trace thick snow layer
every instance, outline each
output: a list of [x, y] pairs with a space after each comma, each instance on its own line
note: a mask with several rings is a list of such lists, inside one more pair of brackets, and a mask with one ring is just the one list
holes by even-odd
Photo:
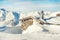
[[46, 29], [51, 33], [60, 33], [60, 25], [44, 25], [45, 30]]
[[[55, 33], [60, 33], [60, 25], [44, 25], [44, 28], [48, 30], [50, 31], [48, 32]], [[47, 22], [55, 24], [60, 24], [60, 17], [55, 17], [57, 18], [53, 18], [49, 20], [47, 20]]]
[[60, 24], [60, 17], [56, 16], [58, 17], [52, 18], [49, 20], [46, 21], [50, 23]]
[[0, 40], [60, 40], [60, 34], [54, 34], [41, 32], [35, 32], [37, 33], [25, 34], [14, 34], [4, 33], [0, 33]]
[[[21, 28], [19, 27], [21, 25], [21, 21], [19, 21], [20, 18], [23, 18], [27, 16], [33, 16], [34, 18], [36, 18], [36, 19], [39, 18], [40, 20], [43, 20], [45, 22], [43, 19], [40, 18], [42, 17], [42, 14], [40, 13], [41, 15], [38, 14], [38, 12], [31, 12], [31, 13], [27, 13], [27, 14], [21, 13], [21, 17], [20, 17], [20, 14], [15, 14], [15, 15], [13, 15], [13, 12], [10, 12], [10, 11], [6, 12], [6, 10], [3, 11], [3, 10], [0, 10], [0, 40], [60, 40], [60, 34], [57, 33], [60, 33], [60, 25], [40, 25], [40, 24], [38, 24], [38, 22], [35, 21], [35, 20], [33, 20], [34, 21], [33, 24], [28, 27], [27, 30], [23, 31], [23, 30], [21, 30]], [[44, 19], [46, 19], [47, 22], [49, 22], [49, 23], [54, 23], [57, 24], [57, 23], [60, 24], [60, 17], [56, 17], [56, 14], [60, 12], [53, 12], [53, 13], [52, 12], [45, 12], [45, 14], [44, 14]], [[43, 31], [43, 29], [49, 30], [45, 32], [45, 31]], [[3, 15], [4, 14], [6, 16], [6, 18]], [[17, 23], [15, 23], [19, 21], [19, 24]], [[17, 24], [17, 26], [14, 25], [14, 24]], [[3, 19], [5, 19], [4, 21]], [[7, 13], [5, 14], [5, 13]], [[3, 20], [3, 21], [2, 20]]]
[[43, 25], [40, 25], [34, 18], [33, 20], [33, 24], [28, 27], [27, 29], [22, 32], [22, 34], [25, 34], [35, 32], [40, 31], [41, 32], [43, 30], [41, 26]]
[[[15, 12], [14, 15], [12, 11], [8, 11], [4, 10], [6, 11], [0, 10], [0, 28], [1, 30], [0, 31], [4, 30], [4, 31], [8, 28], [6, 27], [11, 27], [16, 26], [19, 22], [19, 14]], [[3, 20], [3, 21], [2, 22], [2, 20]]]

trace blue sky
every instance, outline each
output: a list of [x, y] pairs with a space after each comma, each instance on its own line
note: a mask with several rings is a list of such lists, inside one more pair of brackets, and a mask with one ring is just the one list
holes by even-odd
[[0, 8], [5, 8], [10, 10], [14, 10], [27, 11], [39, 11], [43, 10], [52, 11], [60, 11], [60, 0], [0, 0]]

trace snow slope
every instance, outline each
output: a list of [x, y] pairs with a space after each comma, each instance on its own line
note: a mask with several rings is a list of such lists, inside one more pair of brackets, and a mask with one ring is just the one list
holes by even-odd
[[[0, 40], [60, 40], [60, 25], [40, 25], [35, 20], [33, 20], [34, 22], [33, 25], [29, 26], [28, 29], [25, 32], [23, 30], [21, 30], [21, 28], [17, 26], [20, 26], [21, 25], [21, 21], [19, 21], [20, 15], [19, 13], [16, 13], [16, 12], [10, 12], [10, 11], [7, 11], [3, 9], [0, 10], [0, 13], [2, 13], [0, 14]], [[60, 17], [56, 17], [56, 14], [60, 12], [53, 12], [53, 13], [52, 12], [46, 12], [46, 14], [44, 16], [45, 19], [46, 19], [47, 22], [49, 22], [49, 23], [60, 23]], [[21, 14], [21, 18], [26, 17], [26, 16], [33, 16], [34, 18], [36, 18], [36, 19], [38, 18], [41, 19], [41, 15], [38, 14], [38, 12], [32, 12], [32, 13], [30, 13], [30, 15], [28, 13], [27, 14], [24, 14], [25, 13]], [[42, 30], [43, 29], [49, 30], [45, 32], [45, 31]], [[24, 32], [23, 35], [22, 32]], [[52, 16], [53, 18], [51, 18]], [[17, 24], [16, 22], [18, 22]], [[3, 14], [4, 14], [4, 17]], [[5, 13], [7, 13], [5, 14]], [[13, 13], [15, 13], [13, 14]], [[49, 13], [47, 14], [47, 13]], [[24, 15], [22, 16], [22, 15]], [[3, 20], [3, 19], [5, 19]], [[55, 14], [54, 13], [55, 13]], [[43, 20], [43, 19], [42, 19]]]
[[7, 30], [9, 26], [10, 27], [15, 27], [19, 22], [19, 18], [20, 14], [18, 12], [8, 11], [4, 9], [0, 9], [0, 30], [1, 32]]
[[60, 34], [54, 34], [41, 32], [35, 32], [37, 33], [25, 34], [12, 34], [4, 33], [0, 33], [0, 40], [60, 40]]

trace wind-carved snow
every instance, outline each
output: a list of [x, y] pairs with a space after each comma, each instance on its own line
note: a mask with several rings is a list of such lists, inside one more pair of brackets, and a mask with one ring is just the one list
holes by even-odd
[[[19, 22], [19, 17], [20, 15], [16, 12], [6, 11], [5, 9], [1, 9], [0, 12], [0, 31], [4, 31], [8, 29], [7, 27], [11, 27], [16, 26]], [[11, 30], [11, 29], [10, 28], [10, 30]]]
[[[21, 15], [18, 12], [11, 12], [11, 11], [7, 11], [3, 9], [0, 10], [0, 31], [4, 31], [8, 29], [12, 31], [11, 28], [10, 29], [8, 27], [14, 27], [12, 29], [14, 29], [14, 31], [18, 30], [18, 33], [20, 29], [19, 30], [17, 26], [20, 26], [21, 25], [21, 21], [19, 21], [19, 18], [22, 18], [27, 16], [33, 16], [35, 18], [39, 20], [41, 20], [45, 22], [49, 22], [49, 23], [56, 23], [57, 24], [57, 23], [60, 24], [60, 19], [59, 19], [60, 17], [59, 16], [56, 16], [57, 13], [59, 13], [59, 12], [46, 12], [46, 13], [44, 12], [45, 14], [44, 14], [44, 20], [42, 19], [42, 13], [41, 12], [32, 12], [27, 14], [25, 16], [24, 13], [21, 13]], [[60, 33], [59, 31], [60, 31], [59, 27], [60, 28], [59, 25], [45, 25], [44, 23], [43, 28], [44, 28], [50, 31], [50, 32], [53, 32], [53, 33]], [[33, 23], [34, 24], [28, 27], [28, 29], [26, 30], [27, 32], [26, 33], [29, 33], [30, 32], [31, 33], [32, 31], [31, 30], [33, 30], [33, 32], [40, 28], [38, 27], [35, 30], [35, 27], [38, 26], [40, 24], [36, 23], [34, 20], [35, 24]], [[45, 19], [46, 21], [44, 21]], [[17, 27], [17, 30], [16, 27]], [[20, 16], [21, 16], [21, 17]], [[16, 26], [17, 25], [17, 26]], [[40, 26], [41, 27], [41, 26]], [[34, 29], [34, 30], [33, 29]], [[53, 29], [54, 29], [54, 30]], [[59, 31], [58, 30], [59, 30]], [[15, 32], [14, 33], [15, 33]]]
[[[60, 25], [44, 25], [45, 27], [43, 28], [45, 28], [51, 32], [52, 33], [60, 33]], [[47, 20], [47, 22], [55, 24], [60, 24], [60, 17], [55, 17], [57, 18], [53, 18], [49, 20]]]
[[5, 12], [0, 10], [0, 21], [4, 21], [5, 19]]
[[[26, 31], [21, 30], [20, 27], [17, 27], [21, 25], [21, 21], [19, 21], [19, 16], [20, 16], [20, 14], [14, 12], [14, 15], [13, 12], [10, 12], [11, 11], [7, 12], [4, 10], [4, 11], [0, 10], [0, 40], [40, 40], [41, 39], [41, 40], [60, 40], [60, 34], [55, 34], [55, 33], [60, 33], [60, 25], [49, 25], [47, 24], [48, 25], [44, 24], [44, 25], [39, 25], [38, 22], [36, 22], [36, 20], [32, 20], [34, 21], [33, 24], [28, 27]], [[46, 22], [49, 22], [49, 23], [56, 23], [57, 24], [58, 23], [59, 24], [60, 23], [60, 16], [56, 16], [56, 15], [58, 12], [53, 12], [53, 14], [52, 13], [51, 14], [49, 13], [44, 15], [44, 19], [46, 19]], [[38, 12], [35, 13], [36, 14], [32, 13], [32, 16], [37, 19], [43, 20], [45, 22], [43, 19], [40, 18], [41, 16], [39, 14], [37, 14]], [[47, 29], [49, 32], [42, 32], [43, 28]], [[23, 14], [21, 15], [21, 18], [25, 17], [26, 15]], [[3, 14], [7, 17], [4, 17], [2, 18]], [[15, 22], [18, 22], [18, 23], [16, 23], [16, 25], [15, 25]], [[4, 32], [8, 32], [8, 33], [4, 33]], [[9, 33], [13, 33], [13, 34], [9, 34]], [[6, 14], [4, 12], [6, 12]], [[16, 16], [18, 16], [17, 18]], [[4, 21], [3, 19], [5, 19]], [[24, 33], [22, 34], [22, 32]], [[54, 14], [54, 13], [56, 13]], [[18, 25], [16, 26], [16, 25]], [[24, 16], [23, 15], [24, 15]], [[29, 16], [29, 15], [28, 15]], [[18, 21], [19, 21], [19, 22]], [[10, 28], [9, 27], [10, 27]], [[21, 33], [21, 34], [20, 33]]]
[[[54, 12], [50, 15], [51, 17], [46, 19], [46, 22], [56, 24], [60, 24], [60, 16], [57, 16], [57, 14], [60, 14], [60, 13], [56, 12]], [[50, 33], [60, 33], [60, 25], [51, 25], [53, 24], [49, 25], [44, 24], [43, 27], [48, 30], [49, 30]]]
[[43, 30], [41, 26], [43, 26], [39, 24], [36, 19], [33, 19], [33, 24], [29, 26], [26, 30], [24, 30], [22, 34], [25, 34], [37, 32], [39, 31], [40, 32]]
[[4, 25], [5, 17], [6, 15], [4, 14], [6, 14], [4, 10], [2, 8], [0, 11], [0, 31], [4, 31], [6, 28], [5, 23]]
[[13, 12], [13, 14], [15, 17], [15, 21], [13, 25], [16, 26], [18, 23], [19, 25], [19, 16], [21, 15], [16, 12]]

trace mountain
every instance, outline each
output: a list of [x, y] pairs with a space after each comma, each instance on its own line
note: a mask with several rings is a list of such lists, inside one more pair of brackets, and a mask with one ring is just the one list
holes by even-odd
[[[1, 30], [0, 31], [4, 31], [7, 27], [11, 26], [15, 26], [19, 23], [19, 19], [20, 15], [18, 12], [9, 11], [3, 8], [1, 9], [0, 10], [0, 28]], [[4, 30], [4, 28], [5, 28], [5, 29]]]
[[[22, 24], [20, 19], [28, 17], [28, 16], [32, 16], [34, 18], [39, 20], [42, 20], [43, 22], [45, 22], [45, 23], [52, 23], [54, 26], [51, 25], [50, 24], [44, 24], [44, 25], [42, 25], [43, 27], [41, 28], [46, 29], [50, 31], [55, 33], [55, 31], [58, 33], [60, 33], [59, 31], [57, 32], [57, 30], [55, 30], [57, 28], [59, 30], [58, 28], [60, 28], [59, 26], [56, 26], [56, 28], [55, 28], [55, 24], [60, 24], [60, 16], [59, 15], [60, 15], [60, 12], [50, 12], [50, 11], [35, 11], [35, 12], [28, 12], [28, 13], [27, 12], [25, 13], [25, 12], [22, 12], [21, 13], [16, 11], [10, 11], [3, 8], [2, 9], [0, 9], [0, 31], [3, 32], [5, 31], [5, 32], [8, 32], [11, 31], [12, 33], [19, 33], [22, 32], [23, 30], [21, 30], [21, 28], [20, 28], [21, 24]], [[54, 29], [53, 31], [51, 30]], [[33, 26], [35, 26], [34, 24]], [[52, 27], [50, 28], [50, 26]], [[17, 30], [17, 32], [15, 32]], [[29, 29], [30, 30], [31, 28]], [[9, 27], [11, 27], [9, 28]], [[14, 27], [12, 28], [12, 27]], [[18, 27], [19, 26], [19, 27]], [[46, 26], [46, 27], [45, 27]], [[32, 28], [33, 29], [33, 28]], [[19, 31], [20, 30], [20, 31]], [[14, 31], [14, 32], [13, 32]]]

